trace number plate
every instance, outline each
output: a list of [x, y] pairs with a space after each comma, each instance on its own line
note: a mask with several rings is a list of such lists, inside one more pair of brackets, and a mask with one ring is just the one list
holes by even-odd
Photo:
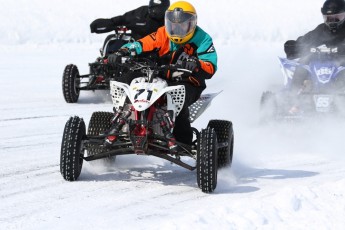
[[317, 112], [329, 112], [331, 108], [331, 105], [333, 101], [333, 96], [329, 95], [314, 95], [314, 98], [315, 108]]

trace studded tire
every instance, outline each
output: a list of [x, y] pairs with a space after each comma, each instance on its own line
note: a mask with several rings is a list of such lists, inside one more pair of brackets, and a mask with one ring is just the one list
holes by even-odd
[[[111, 118], [112, 120], [114, 114], [110, 112], [94, 112], [91, 117], [90, 120], [88, 128], [88, 135], [91, 136], [96, 136], [100, 134], [109, 129], [110, 129], [111, 125]], [[102, 163], [107, 165], [111, 164], [115, 162], [116, 156], [105, 158], [104, 158], [96, 160], [94, 161], [99, 163], [102, 162]], [[88, 150], [87, 155], [88, 156], [96, 155], [101, 153], [104, 151], [101, 149], [92, 149], [92, 148]], [[93, 162], [92, 160], [91, 163]]]
[[67, 103], [75, 103], [77, 102], [79, 97], [80, 91], [78, 87], [80, 83], [80, 78], [79, 71], [76, 65], [71, 64], [66, 66], [63, 73], [62, 82], [62, 89], [64, 98]]
[[73, 181], [77, 180], [80, 175], [83, 163], [83, 156], [84, 152], [83, 139], [86, 134], [86, 130], [84, 120], [76, 116], [70, 118], [67, 122], [65, 126], [62, 141], [61, 147], [60, 162], [60, 172], [64, 179], [68, 181]]
[[207, 128], [200, 131], [200, 140], [198, 141], [197, 156], [197, 183], [199, 187], [203, 192], [208, 193], [213, 192], [216, 187], [217, 183], [218, 159], [218, 155], [217, 136], [215, 130], [212, 128]]
[[231, 121], [221, 120], [210, 120], [208, 124], [208, 127], [214, 129], [216, 133], [218, 143], [222, 143], [226, 142], [227, 146], [218, 149], [218, 168], [221, 168], [231, 166], [232, 161], [233, 157], [233, 151], [234, 139], [233, 126]]

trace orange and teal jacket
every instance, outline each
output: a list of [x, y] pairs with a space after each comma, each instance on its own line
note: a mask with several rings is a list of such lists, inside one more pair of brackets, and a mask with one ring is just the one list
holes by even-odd
[[188, 80], [196, 86], [204, 88], [206, 87], [205, 80], [211, 78], [215, 73], [217, 69], [217, 54], [213, 44], [212, 38], [204, 31], [200, 27], [196, 27], [193, 37], [186, 43], [181, 45], [171, 42], [167, 34], [164, 26], [161, 27], [155, 32], [142, 38], [135, 42], [127, 44], [123, 46], [124, 48], [135, 49], [136, 53], [140, 54], [144, 52], [149, 52], [154, 50], [158, 50], [159, 56], [162, 57], [169, 54], [171, 54], [170, 63], [175, 63], [178, 56], [177, 51], [183, 49], [183, 51], [190, 55], [196, 56], [199, 60], [200, 64], [200, 68], [193, 72]]

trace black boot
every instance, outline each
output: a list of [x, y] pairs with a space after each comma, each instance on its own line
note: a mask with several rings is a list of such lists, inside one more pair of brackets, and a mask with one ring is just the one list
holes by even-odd
[[173, 134], [178, 142], [181, 142], [188, 145], [192, 145], [193, 133], [193, 129], [192, 131], [191, 125], [189, 121], [189, 112], [188, 108], [186, 109], [182, 109], [180, 113], [177, 117], [175, 121], [175, 126], [173, 132]]

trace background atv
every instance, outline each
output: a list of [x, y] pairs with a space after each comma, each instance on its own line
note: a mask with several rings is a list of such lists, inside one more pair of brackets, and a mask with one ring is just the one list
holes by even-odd
[[[283, 58], [279, 58], [284, 78], [284, 88], [280, 91], [275, 93], [270, 91], [266, 91], [262, 95], [260, 103], [261, 106], [262, 118], [268, 120], [279, 120], [286, 119], [290, 120], [303, 119], [309, 117], [344, 114], [345, 110], [345, 66], [338, 65], [339, 57], [345, 57], [338, 53], [338, 49], [334, 47], [330, 48], [323, 46], [312, 48], [309, 53], [310, 61], [307, 65], [300, 63], [298, 59], [292, 60]], [[296, 68], [304, 68], [308, 74], [301, 84], [301, 87], [297, 90], [293, 90], [292, 85], [292, 80]]]
[[111, 79], [115, 79], [115, 77], [121, 75], [123, 69], [115, 68], [107, 63], [107, 56], [112, 53], [118, 50], [121, 46], [130, 41], [133, 40], [131, 36], [131, 31], [124, 27], [119, 27], [115, 30], [115, 34], [110, 35], [106, 38], [103, 46], [100, 50], [101, 56], [97, 58], [95, 62], [89, 64], [89, 73], [85, 75], [80, 75], [77, 66], [73, 64], [70, 64], [65, 67], [62, 78], [62, 90], [64, 98], [67, 103], [77, 103], [81, 90], [109, 90], [110, 88], [109, 83]]
[[[150, 155], [165, 159], [191, 171], [196, 169], [198, 186], [202, 191], [208, 193], [216, 189], [218, 168], [230, 166], [232, 161], [234, 140], [232, 122], [224, 120], [211, 120], [205, 129], [199, 131], [193, 127], [195, 138], [192, 145], [186, 145], [175, 140], [172, 135], [175, 118], [181, 110], [184, 102], [185, 89], [183, 85], [168, 86], [166, 80], [159, 78], [167, 66], [157, 67], [155, 63], [141, 62], [129, 60], [129, 64], [135, 69], [141, 69], [141, 76], [132, 80], [130, 85], [116, 81], [111, 81], [111, 94], [115, 112], [94, 112], [90, 120], [87, 134], [84, 120], [76, 116], [69, 119], [66, 123], [62, 141], [60, 163], [60, 171], [64, 179], [70, 181], [77, 180], [81, 172], [83, 160], [90, 161], [101, 159], [107, 161], [114, 161], [117, 155], [131, 154]], [[190, 107], [191, 121], [197, 119], [217, 94], [207, 94], [201, 96], [199, 100]], [[173, 71], [182, 73], [188, 71], [169, 64], [168, 68]], [[186, 163], [185, 157], [195, 159], [194, 165]], [[112, 132], [108, 131], [111, 126]], [[112, 141], [108, 143], [109, 137]]]

